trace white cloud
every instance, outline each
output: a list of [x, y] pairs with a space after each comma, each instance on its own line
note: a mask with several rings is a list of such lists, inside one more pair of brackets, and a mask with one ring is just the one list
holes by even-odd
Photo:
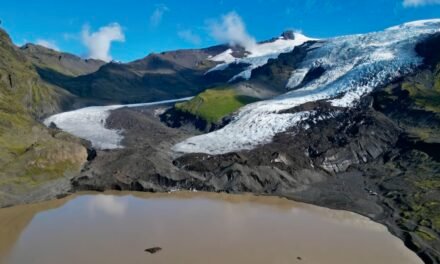
[[88, 205], [90, 213], [94, 213], [95, 214], [99, 212], [102, 212], [112, 216], [123, 216], [125, 213], [127, 209], [127, 203], [120, 197], [116, 197], [108, 195], [103, 195], [102, 194], [94, 196], [89, 200]]
[[115, 41], [121, 42], [125, 42], [125, 36], [121, 27], [118, 23], [112, 23], [108, 25], [101, 28], [95, 32], [90, 32], [90, 27], [86, 25], [82, 31], [82, 40], [83, 44], [87, 47], [88, 51], [87, 57], [91, 58], [103, 60], [108, 62], [112, 60], [110, 53], [111, 44]]
[[429, 5], [440, 4], [440, 0], [404, 0], [403, 2], [403, 6], [408, 7], [416, 7], [420, 6]]
[[178, 36], [184, 40], [192, 44], [196, 45], [200, 45], [201, 41], [201, 40], [200, 36], [196, 34], [190, 30], [182, 30], [178, 32]]
[[152, 27], [156, 27], [161, 23], [163, 16], [165, 12], [169, 11], [169, 8], [165, 5], [161, 4], [156, 6], [156, 9], [155, 9], [150, 17], [150, 26]]
[[35, 43], [36, 44], [47, 48], [52, 49], [56, 51], [57, 51], [61, 50], [59, 48], [54, 41], [47, 40], [41, 39], [37, 39]]
[[221, 17], [221, 21], [212, 21], [209, 25], [210, 34], [218, 41], [223, 42], [227, 42], [231, 45], [239, 45], [243, 47], [248, 50], [252, 49], [256, 44], [256, 42], [254, 38], [248, 34], [244, 23], [239, 15], [235, 12], [231, 12]]

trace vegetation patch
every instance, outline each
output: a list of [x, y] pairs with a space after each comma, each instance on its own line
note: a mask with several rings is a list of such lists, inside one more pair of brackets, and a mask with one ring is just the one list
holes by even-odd
[[432, 241], [436, 239], [436, 237], [429, 233], [419, 229], [416, 232], [416, 234], [424, 240], [428, 241]]
[[440, 70], [433, 73], [422, 73], [417, 76], [414, 80], [402, 83], [402, 89], [408, 92], [410, 96], [414, 101], [416, 105], [422, 108], [436, 113], [440, 113]]
[[440, 189], [440, 179], [427, 179], [423, 180], [415, 182], [415, 185], [420, 188], [426, 190]]
[[179, 103], [174, 106], [181, 111], [190, 113], [201, 118], [206, 121], [212, 123], [217, 123], [224, 117], [231, 114], [243, 106], [253, 102], [258, 101], [258, 98], [238, 94], [234, 89], [228, 88], [218, 88], [214, 89], [209, 89], [201, 93], [188, 102]]

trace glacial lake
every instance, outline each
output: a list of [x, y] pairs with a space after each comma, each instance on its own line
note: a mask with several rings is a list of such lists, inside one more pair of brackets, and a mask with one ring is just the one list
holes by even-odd
[[[182, 192], [167, 194], [152, 194], [131, 192], [81, 193], [58, 200], [0, 209], [0, 262], [7, 264], [60, 264], [96, 263], [117, 264], [154, 263], [216, 264], [225, 263], [282, 264], [286, 263], [329, 264], [410, 264], [423, 263], [415, 254], [404, 246], [403, 242], [389, 233], [385, 227], [357, 214], [323, 208], [273, 197]], [[153, 254], [144, 250], [156, 247], [162, 248]]]

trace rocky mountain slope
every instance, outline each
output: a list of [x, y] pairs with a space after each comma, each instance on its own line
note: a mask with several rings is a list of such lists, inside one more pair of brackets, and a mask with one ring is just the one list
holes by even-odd
[[162, 100], [189, 96], [198, 93], [208, 86], [220, 80], [217, 78], [210, 78], [204, 75], [206, 71], [216, 63], [205, 60], [210, 56], [223, 50], [226, 47], [220, 46], [201, 50], [186, 50], [156, 54], [152, 54], [140, 60], [125, 64], [112, 62], [103, 66], [97, 71], [93, 73], [73, 78], [56, 73], [52, 74], [46, 74], [42, 76], [45, 80], [59, 86], [80, 97], [104, 100], [109, 102], [128, 103], [135, 103]]
[[[50, 197], [50, 193], [59, 193], [60, 189], [66, 188], [67, 178], [63, 181], [64, 177], [78, 172], [87, 157], [86, 149], [80, 144], [79, 140], [63, 132], [50, 130], [37, 121], [41, 117], [61, 110], [73, 97], [63, 90], [47, 84], [41, 80], [35, 68], [23, 52], [13, 45], [8, 35], [0, 28], [0, 168], [0, 203], [3, 205], [25, 201], [34, 201], [34, 192], [45, 193]], [[51, 189], [42, 190], [50, 181]], [[53, 180], [58, 180], [57, 187], [52, 184]]]
[[42, 71], [40, 76], [46, 81], [65, 89], [79, 97], [115, 103], [135, 103], [164, 100], [192, 96], [208, 88], [226, 84], [233, 78], [239, 79], [238, 75], [247, 73], [251, 69], [263, 64], [283, 51], [290, 50], [296, 45], [303, 43], [306, 39], [301, 37], [297, 39], [286, 31], [281, 37], [259, 43], [252, 52], [245, 51], [241, 46], [220, 45], [202, 49], [181, 50], [151, 54], [142, 59], [127, 63], [118, 63], [114, 62], [104, 65], [95, 72], [77, 77], [68, 76], [64, 73], [55, 69]]
[[67, 53], [61, 52], [56, 51], [39, 45], [29, 43], [24, 45], [20, 49], [36, 67], [39, 73], [43, 75], [52, 71], [68, 76], [74, 77], [78, 76], [92, 73], [96, 71], [106, 63], [103, 61], [91, 59], [83, 59], [75, 55]]

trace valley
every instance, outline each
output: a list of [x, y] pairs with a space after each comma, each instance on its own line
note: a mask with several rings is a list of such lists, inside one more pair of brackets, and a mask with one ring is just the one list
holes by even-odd
[[[160, 203], [175, 202], [170, 208], [190, 208], [192, 203], [212, 202], [209, 197], [230, 197], [274, 201], [275, 196], [328, 208], [323, 221], [335, 214], [348, 214], [351, 222], [361, 221], [381, 228], [385, 240], [397, 237], [404, 243], [400, 250], [409, 249], [419, 257], [405, 255], [409, 263], [440, 263], [440, 107], [440, 19], [406, 23], [377, 32], [324, 39], [310, 38], [290, 30], [272, 39], [256, 43], [250, 48], [224, 44], [206, 48], [154, 53], [142, 59], [127, 63], [85, 60], [73, 55], [29, 44], [16, 48], [4, 31], [0, 32], [0, 49], [8, 57], [0, 59], [0, 207], [13, 207], [0, 210], [0, 223], [2, 213], [19, 205], [62, 198], [66, 204], [97, 199], [121, 202], [119, 195], [75, 195], [82, 192], [130, 191], [156, 193]], [[298, 245], [295, 240], [286, 240], [274, 250], [260, 244], [256, 245], [282, 257], [291, 245]], [[172, 196], [186, 195], [186, 191], [218, 193], [187, 200]], [[317, 255], [316, 262], [335, 258], [328, 263], [341, 263], [340, 255]], [[300, 257], [313, 259], [310, 250], [317, 246], [307, 245]], [[24, 253], [16, 253], [10, 263], [23, 263]], [[155, 195], [130, 193], [128, 204], [137, 196], [147, 195], [147, 204]], [[374, 260], [374, 263], [405, 263], [398, 259]], [[179, 255], [168, 255], [157, 263], [169, 263]], [[271, 215], [270, 209], [256, 210], [255, 214]], [[223, 202], [212, 206], [228, 208]], [[292, 239], [295, 233], [286, 225]], [[184, 219], [191, 222], [197, 214]], [[346, 210], [359, 215], [332, 210]], [[372, 251], [373, 240], [367, 244]], [[364, 252], [352, 256], [355, 260]], [[373, 261], [365, 256], [366, 263]]]

